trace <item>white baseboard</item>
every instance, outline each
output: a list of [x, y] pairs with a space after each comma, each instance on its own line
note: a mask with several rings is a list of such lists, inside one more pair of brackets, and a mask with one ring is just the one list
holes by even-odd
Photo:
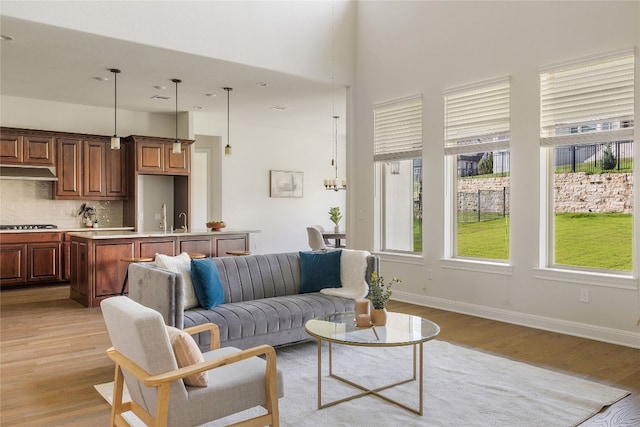
[[592, 325], [507, 310], [432, 297], [399, 291], [393, 291], [393, 300], [451, 311], [528, 327], [601, 341], [640, 349], [640, 333], [632, 332]]

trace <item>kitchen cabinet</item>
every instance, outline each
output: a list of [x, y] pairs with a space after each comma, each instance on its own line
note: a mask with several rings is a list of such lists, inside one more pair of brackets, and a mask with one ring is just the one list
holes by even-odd
[[22, 285], [62, 281], [61, 263], [62, 257], [61, 232], [36, 232], [34, 233], [0, 233], [0, 286]]
[[0, 247], [0, 282], [2, 286], [18, 284], [23, 284], [26, 282], [27, 260], [27, 244], [7, 244], [3, 243]]
[[155, 236], [133, 233], [114, 236], [111, 232], [87, 232], [69, 233], [70, 239], [71, 266], [70, 297], [86, 307], [97, 307], [102, 299], [119, 294], [129, 263], [121, 261], [122, 258], [141, 257], [152, 257], [157, 253], [175, 256], [180, 252], [202, 253], [208, 256], [226, 256], [226, 250], [249, 250], [249, 231], [235, 231], [216, 233], [207, 232], [185, 233], [175, 233]]
[[93, 137], [78, 138], [61, 137], [57, 139], [58, 159], [57, 167], [58, 179], [56, 184], [55, 199], [106, 200], [125, 200], [127, 195], [126, 170], [126, 149], [111, 150], [109, 137]]
[[3, 128], [0, 133], [0, 164], [14, 165], [51, 167], [55, 166], [55, 160], [54, 139], [52, 134], [46, 132], [36, 133], [30, 133], [18, 130], [11, 130], [7, 128]]
[[227, 251], [244, 251], [249, 249], [248, 235], [230, 235], [228, 236], [220, 237], [215, 239], [216, 256], [227, 256]]
[[155, 138], [135, 136], [131, 138], [135, 141], [136, 159], [136, 171], [140, 173], [175, 175], [186, 175], [190, 173], [190, 150], [188, 145], [183, 142], [181, 152], [176, 154], [172, 152], [172, 148], [173, 140], [168, 140], [165, 138]]
[[155, 238], [151, 239], [137, 240], [137, 246], [139, 256], [143, 258], [154, 258], [156, 253], [174, 256], [176, 255], [176, 242], [174, 238], [166, 238], [162, 239]]
[[57, 158], [56, 173], [59, 179], [55, 184], [55, 198], [60, 199], [81, 198], [82, 194], [81, 181], [82, 171], [81, 140], [72, 138], [57, 138], [56, 144], [57, 146]]

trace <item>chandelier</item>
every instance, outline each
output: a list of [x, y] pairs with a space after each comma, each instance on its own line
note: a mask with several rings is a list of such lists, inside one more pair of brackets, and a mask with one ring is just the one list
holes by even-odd
[[331, 78], [332, 84], [332, 102], [333, 124], [333, 157], [331, 161], [331, 165], [334, 166], [335, 172], [334, 178], [324, 179], [324, 183], [325, 189], [334, 191], [345, 190], [347, 189], [346, 179], [339, 179], [338, 174], [338, 164], [337, 160], [338, 156], [338, 122], [339, 116], [335, 114], [335, 56], [334, 52], [335, 46], [335, 13], [334, 11], [335, 5], [332, 1], [332, 35], [331, 50], [332, 74]]
[[346, 190], [347, 186], [346, 179], [339, 179], [338, 174], [338, 164], [337, 160], [338, 154], [338, 122], [339, 116], [335, 115], [333, 116], [334, 122], [334, 154], [331, 163], [335, 170], [335, 174], [334, 178], [326, 179], [324, 181], [324, 185], [326, 190], [334, 190], [332, 191]]

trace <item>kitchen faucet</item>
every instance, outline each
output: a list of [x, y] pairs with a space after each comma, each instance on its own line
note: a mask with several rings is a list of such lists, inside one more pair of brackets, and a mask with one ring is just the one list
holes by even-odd
[[182, 227], [182, 230], [186, 233], [188, 228], [187, 227], [187, 217], [186, 213], [182, 212], [179, 214], [179, 218], [183, 216], [184, 216], [184, 223]]

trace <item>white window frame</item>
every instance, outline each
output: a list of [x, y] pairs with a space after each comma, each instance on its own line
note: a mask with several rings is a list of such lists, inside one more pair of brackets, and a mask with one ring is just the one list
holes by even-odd
[[[485, 151], [510, 150], [510, 77], [507, 76], [448, 89], [443, 92], [445, 113], [444, 129], [445, 133], [444, 149], [445, 173], [445, 235], [444, 260], [451, 266], [461, 262], [467, 264], [472, 269], [510, 274], [511, 255], [506, 261], [457, 256], [457, 155]], [[471, 107], [470, 112], [464, 120], [457, 119], [466, 108], [459, 108], [452, 103], [474, 104], [477, 97], [487, 98], [478, 102], [479, 108]], [[500, 114], [493, 114], [486, 120], [480, 119], [490, 110], [496, 111]], [[467, 142], [476, 138], [478, 142]]]
[[[631, 48], [598, 55], [594, 55], [560, 63], [540, 69], [541, 98], [540, 107], [540, 165], [541, 169], [540, 182], [540, 214], [539, 267], [536, 272], [536, 278], [549, 279], [577, 283], [629, 289], [637, 289], [638, 268], [640, 268], [638, 261], [633, 263], [631, 272], [595, 269], [588, 267], [557, 265], [554, 261], [554, 244], [555, 240], [554, 219], [555, 215], [554, 202], [554, 176], [553, 151], [555, 147], [571, 145], [584, 145], [629, 140], [634, 140], [634, 126], [620, 129], [602, 129], [598, 131], [563, 135], [553, 135], [553, 129], [560, 127], [570, 127], [596, 123], [614, 122], [634, 119], [635, 49]], [[570, 76], [572, 70], [589, 69], [600, 63], [627, 63], [627, 78], [632, 78], [631, 89], [621, 91], [623, 100], [617, 112], [611, 111], [611, 107], [604, 104], [601, 115], [589, 117], [587, 113], [575, 114], [569, 112], [564, 117], [564, 121], [545, 114], [545, 99], [552, 95], [549, 88], [544, 86], [551, 73], [563, 73]], [[634, 232], [632, 247], [633, 253], [638, 253], [637, 233]], [[634, 204], [634, 224], [638, 224], [638, 206]], [[638, 200], [637, 194], [638, 188], [637, 183], [634, 187], [634, 200]], [[615, 79], [620, 86], [624, 77]], [[639, 175], [634, 166], [634, 178]]]
[[[374, 244], [378, 251], [414, 256], [421, 256], [423, 255], [412, 251], [405, 251], [387, 248], [385, 227], [386, 197], [384, 191], [384, 163], [402, 160], [412, 160], [418, 158], [422, 159], [422, 133], [423, 98], [421, 94], [393, 100], [373, 105], [372, 109], [374, 117], [374, 156], [373, 161], [375, 181], [375, 193], [378, 200], [375, 211], [375, 222], [377, 231]], [[384, 117], [384, 122], [380, 121], [376, 117]], [[390, 133], [386, 132], [385, 128], [392, 129]], [[393, 117], [394, 113], [401, 115]]]

